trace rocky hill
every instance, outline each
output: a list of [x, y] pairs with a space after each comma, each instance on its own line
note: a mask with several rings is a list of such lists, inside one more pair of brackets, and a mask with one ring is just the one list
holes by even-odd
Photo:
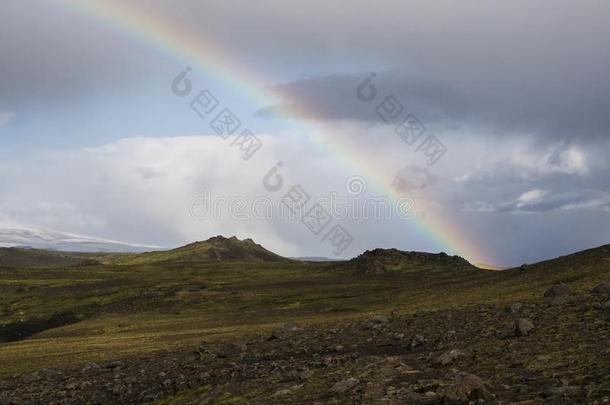
[[196, 242], [175, 249], [164, 251], [157, 251], [135, 255], [123, 262], [126, 264], [136, 264], [160, 262], [195, 262], [224, 261], [231, 260], [236, 261], [259, 262], [270, 262], [285, 261], [289, 260], [278, 255], [266, 249], [262, 246], [256, 243], [251, 239], [240, 240], [234, 236], [227, 238], [223, 236], [216, 236], [203, 241]]
[[442, 252], [437, 254], [420, 252], [409, 252], [396, 249], [375, 249], [366, 251], [349, 262], [350, 265], [368, 274], [381, 274], [391, 272], [425, 271], [427, 269], [435, 270], [441, 268], [450, 267], [458, 269], [476, 269], [468, 261], [459, 256], [450, 256]]

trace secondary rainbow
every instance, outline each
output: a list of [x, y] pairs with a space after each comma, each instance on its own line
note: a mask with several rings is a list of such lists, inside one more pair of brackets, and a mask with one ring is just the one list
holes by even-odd
[[[233, 62], [232, 58], [212, 43], [194, 35], [176, 24], [170, 24], [147, 10], [132, 7], [125, 3], [114, 0], [55, 0], [67, 6], [112, 25], [122, 32], [130, 35], [159, 50], [181, 62], [204, 70], [216, 79], [239, 91], [241, 96], [255, 102], [262, 107], [272, 105], [276, 96], [264, 87], [271, 82], [250, 69], [244, 69]], [[316, 134], [309, 139], [321, 142], [333, 152], [335, 158], [360, 174], [364, 175], [370, 185], [380, 192], [396, 201], [405, 197], [400, 193], [387, 181], [388, 177], [370, 156], [365, 156], [340, 138], [327, 135], [320, 125], [314, 124], [307, 118], [311, 116], [304, 108], [296, 106], [288, 111], [283, 111], [285, 118], [293, 120], [300, 129], [309, 134]], [[479, 244], [473, 243], [468, 236], [454, 225], [451, 220], [435, 211], [434, 215], [427, 215], [424, 221], [415, 221], [419, 230], [443, 249], [463, 256], [472, 261], [494, 261], [484, 253]], [[414, 198], [421, 203], [422, 199], [410, 194], [409, 197]]]

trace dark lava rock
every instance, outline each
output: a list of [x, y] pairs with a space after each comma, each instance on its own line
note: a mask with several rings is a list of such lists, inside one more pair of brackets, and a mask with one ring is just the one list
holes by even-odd
[[473, 267], [468, 261], [459, 256], [450, 256], [443, 252], [437, 254], [417, 252], [411, 252], [401, 251], [397, 249], [375, 249], [366, 251], [357, 257], [349, 261], [354, 264], [363, 271], [368, 274], [380, 274], [386, 272], [389, 267], [399, 266], [404, 263], [419, 264], [441, 264], [468, 267]]

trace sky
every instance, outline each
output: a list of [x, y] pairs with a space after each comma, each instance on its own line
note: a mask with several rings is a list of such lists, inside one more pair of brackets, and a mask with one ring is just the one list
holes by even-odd
[[[349, 258], [376, 247], [460, 254], [473, 262], [509, 266], [538, 261], [610, 242], [610, 75], [610, 3], [603, 1], [406, 1], [314, 0], [298, 4], [279, 0], [218, 2], [187, 0], [81, 0], [4, 0], [0, 11], [0, 228], [59, 232], [147, 246], [174, 247], [220, 234], [252, 239], [283, 255]], [[214, 126], [213, 120], [227, 108], [240, 123], [239, 129]]]

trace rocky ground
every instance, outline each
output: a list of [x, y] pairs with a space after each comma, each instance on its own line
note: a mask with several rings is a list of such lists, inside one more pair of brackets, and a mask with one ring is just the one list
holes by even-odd
[[92, 363], [76, 368], [52, 367], [32, 373], [11, 376], [0, 381], [0, 404], [139, 403], [143, 402], [208, 404], [223, 403], [280, 404], [350, 403], [423, 404], [449, 403], [548, 404], [610, 403], [610, 288], [607, 283], [586, 294], [573, 294], [567, 286], [553, 286], [539, 299], [503, 307], [487, 305], [432, 312], [377, 314], [361, 320], [303, 327], [291, 322], [284, 324], [270, 335], [246, 337], [242, 340], [214, 343], [205, 342], [189, 351], [151, 355], [145, 358], [125, 358], [103, 364]]

